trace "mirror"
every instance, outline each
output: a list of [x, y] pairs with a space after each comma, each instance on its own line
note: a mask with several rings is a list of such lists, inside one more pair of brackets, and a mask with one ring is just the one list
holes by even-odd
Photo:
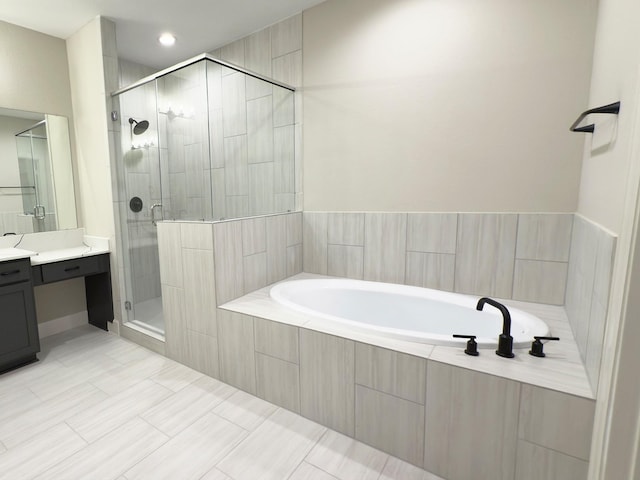
[[77, 228], [77, 223], [68, 119], [62, 116], [5, 109], [0, 109], [0, 235], [28, 233]]

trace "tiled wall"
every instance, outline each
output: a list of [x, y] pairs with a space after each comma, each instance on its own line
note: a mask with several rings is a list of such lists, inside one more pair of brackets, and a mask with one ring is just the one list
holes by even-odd
[[566, 311], [593, 389], [597, 391], [600, 369], [600, 362], [602, 354], [606, 317], [608, 307], [613, 263], [617, 237], [579, 215], [575, 215], [568, 274], [566, 301]]
[[[215, 172], [214, 185], [218, 186], [217, 191], [224, 192], [222, 185], [226, 188], [227, 218], [268, 213], [271, 206], [278, 212], [302, 208], [295, 192], [301, 192], [301, 138], [302, 96], [300, 92], [291, 95], [288, 90], [272, 86], [248, 77], [244, 79], [239, 74], [227, 69], [221, 69], [221, 73], [211, 77], [220, 90], [233, 92], [222, 105], [215, 104], [215, 97], [210, 98], [210, 111], [219, 113], [210, 122], [224, 135], [217, 135], [218, 140], [224, 138], [224, 146], [219, 140], [211, 146], [212, 151], [222, 151], [223, 147], [233, 149], [239, 153], [234, 157], [233, 166], [235, 171], [230, 178], [221, 177], [222, 172]], [[297, 88], [302, 86], [302, 14], [299, 14], [210, 52], [215, 57]], [[239, 184], [232, 180], [239, 170], [248, 172], [248, 182]], [[223, 114], [223, 107], [228, 112]]]
[[573, 214], [388, 213], [304, 212], [304, 271], [360, 279], [413, 285], [463, 293], [559, 305], [564, 304]]
[[220, 379], [235, 386], [451, 480], [465, 480], [470, 478], [582, 480], [586, 476], [594, 411], [594, 401], [477, 372], [305, 329], [218, 309], [218, 352]]
[[[218, 363], [218, 337], [220, 332], [233, 331], [240, 326], [219, 319], [216, 313], [216, 306], [262, 287], [302, 271], [302, 216], [300, 212], [214, 223], [196, 222], [162, 222], [158, 224], [158, 236], [166, 347], [167, 356], [217, 378], [221, 373], [228, 372], [230, 364]], [[223, 349], [221, 355], [228, 351]]]

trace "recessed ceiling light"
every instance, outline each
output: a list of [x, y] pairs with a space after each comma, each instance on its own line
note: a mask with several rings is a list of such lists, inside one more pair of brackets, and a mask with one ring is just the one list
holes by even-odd
[[159, 43], [165, 47], [169, 47], [174, 45], [176, 41], [176, 38], [173, 34], [169, 33], [162, 33], [158, 39]]

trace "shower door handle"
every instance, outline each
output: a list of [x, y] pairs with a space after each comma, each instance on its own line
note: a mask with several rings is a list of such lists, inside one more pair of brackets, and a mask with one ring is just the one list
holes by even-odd
[[35, 205], [33, 209], [33, 214], [35, 219], [40, 220], [44, 220], [46, 216], [45, 206], [41, 205]]
[[[157, 221], [155, 217], [155, 209], [158, 208], [162, 209], [162, 204], [161, 203], [157, 203], [152, 205], [150, 210], [151, 214], [151, 221], [153, 226], [157, 226]], [[162, 215], [160, 219], [161, 221], [162, 219]], [[162, 214], [162, 210], [161, 209], [161, 212]]]

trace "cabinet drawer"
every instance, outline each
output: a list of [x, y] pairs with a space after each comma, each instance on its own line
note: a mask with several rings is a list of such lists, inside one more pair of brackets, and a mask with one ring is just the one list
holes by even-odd
[[98, 256], [91, 256], [81, 258], [41, 265], [42, 279], [44, 284], [83, 276], [91, 275], [100, 271], [100, 264]]
[[31, 268], [29, 259], [21, 259], [19, 260], [9, 261], [0, 263], [0, 286], [30, 280], [30, 272]]

